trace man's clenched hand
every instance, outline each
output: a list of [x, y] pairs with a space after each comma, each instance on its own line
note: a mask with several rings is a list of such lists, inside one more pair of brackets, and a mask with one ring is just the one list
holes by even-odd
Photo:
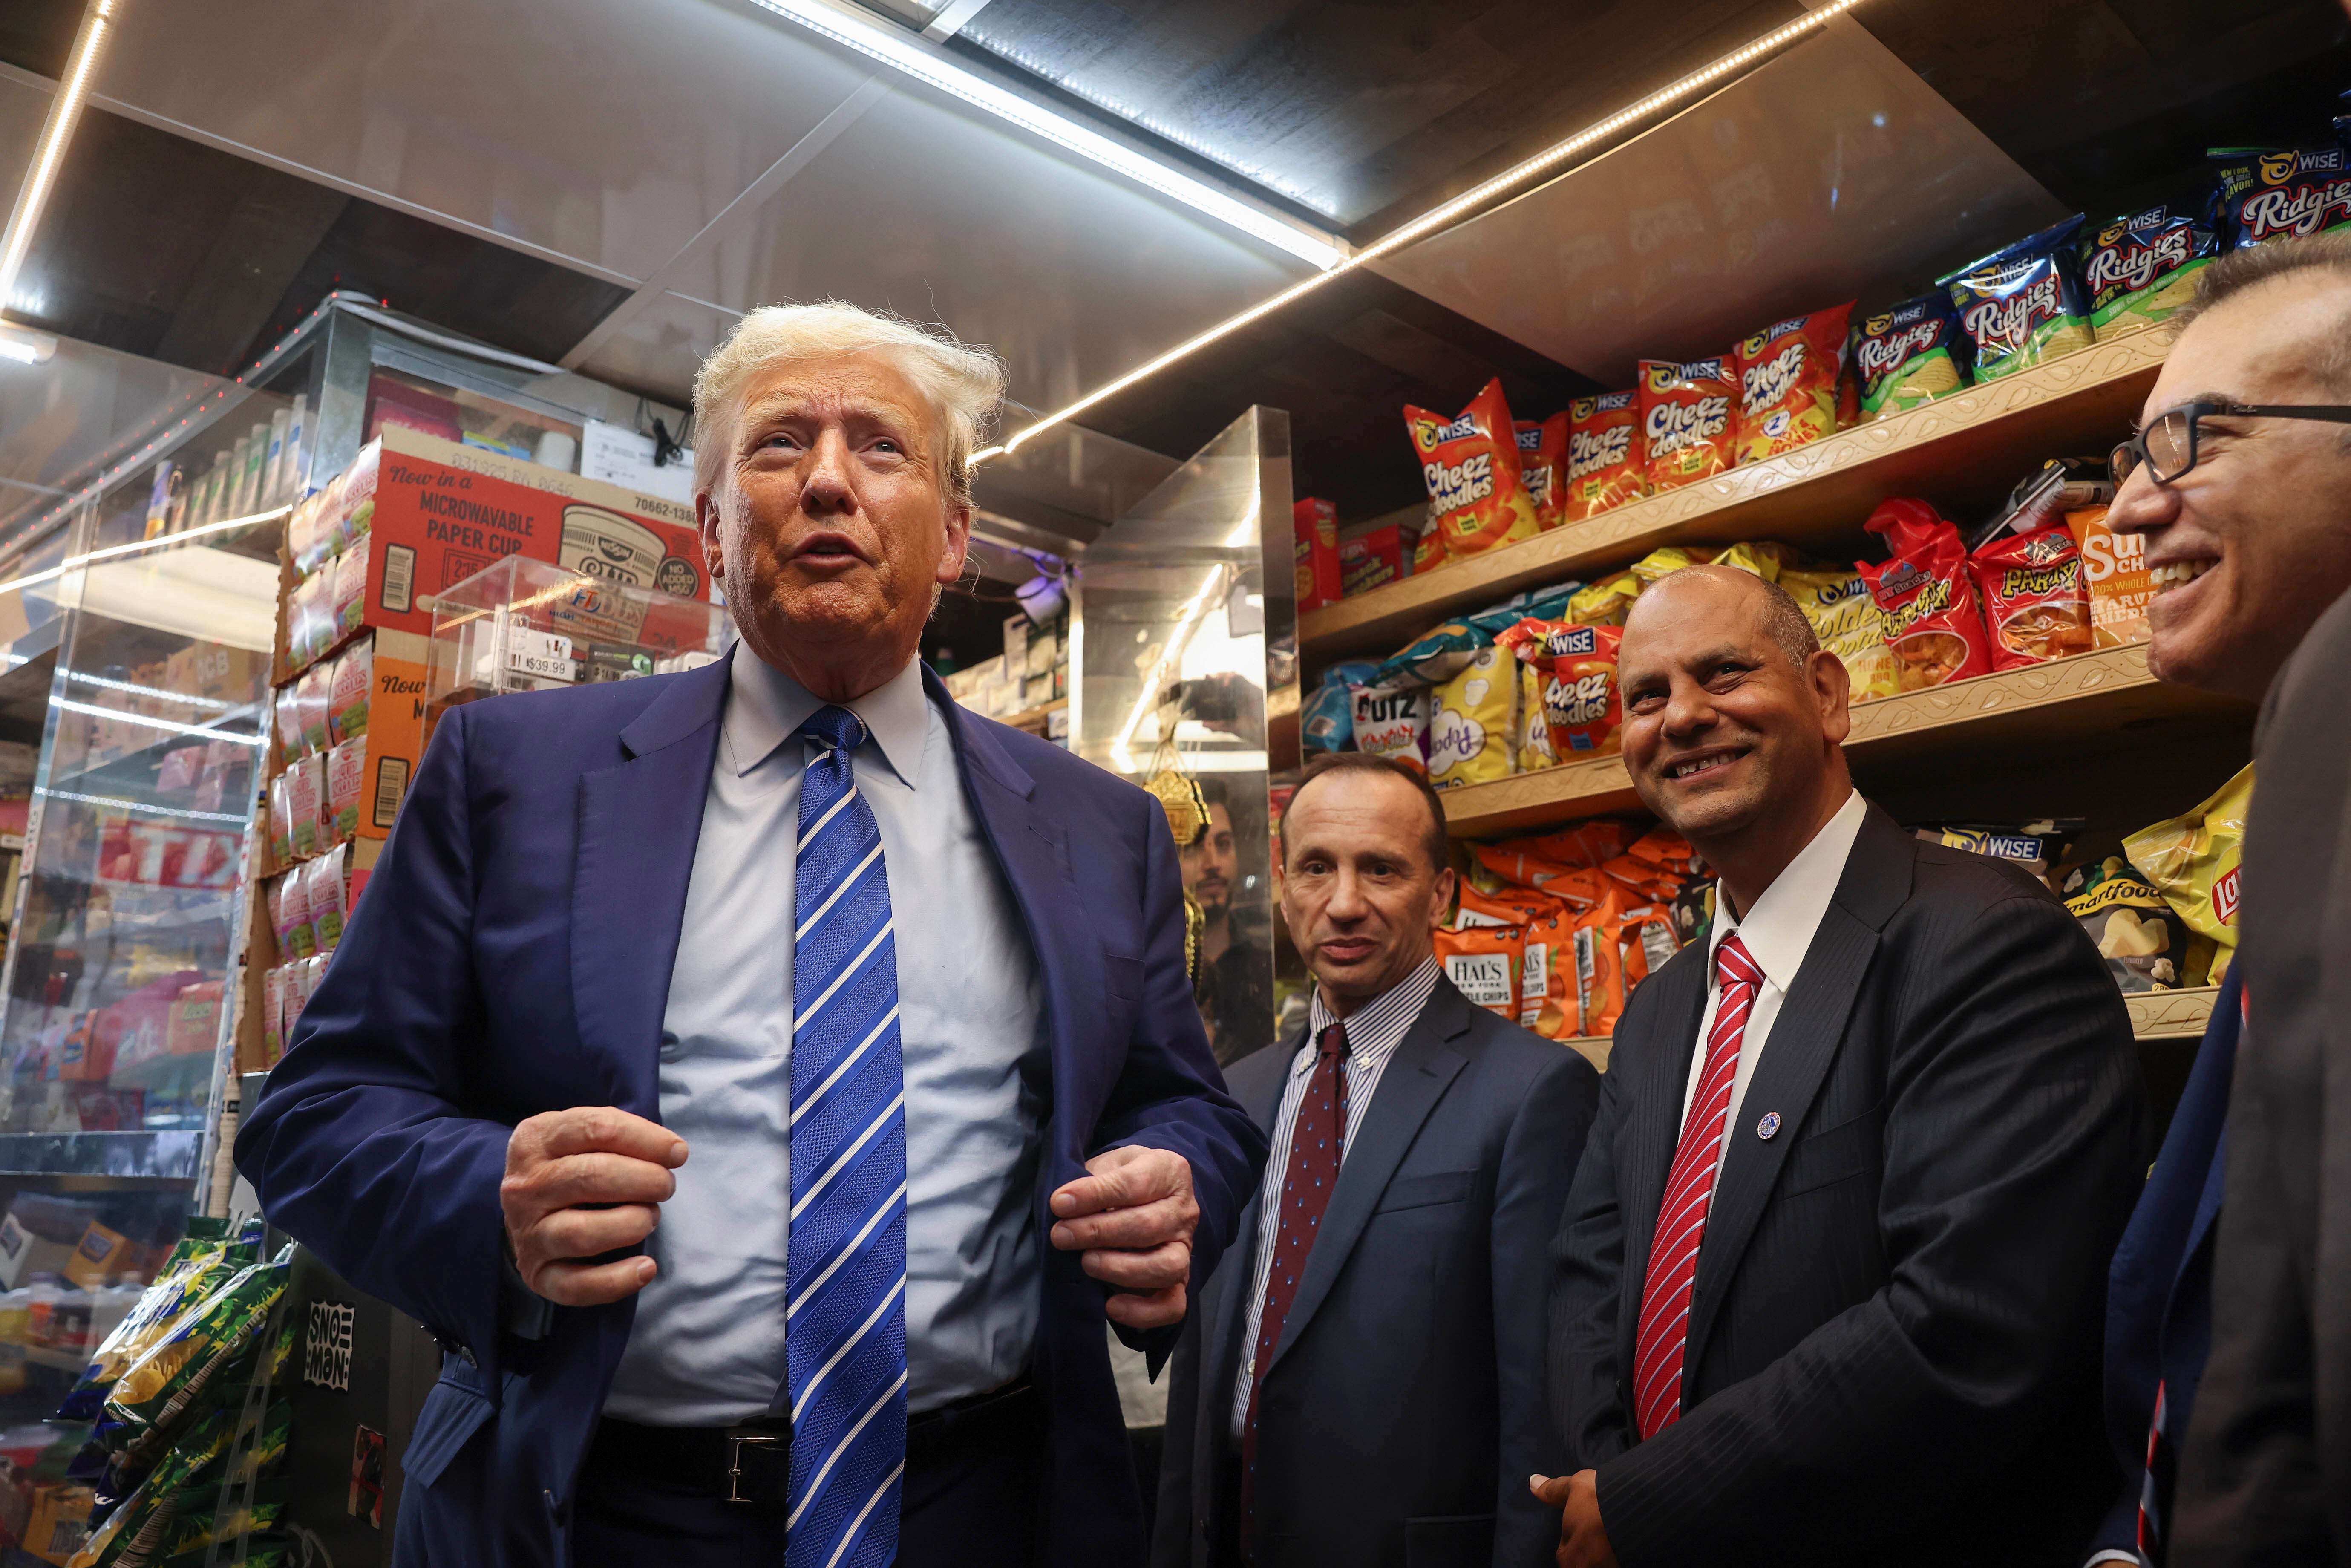
[[1530, 1477], [1531, 1490], [1541, 1503], [1562, 1509], [1561, 1543], [1554, 1553], [1559, 1568], [1616, 1568], [1616, 1561], [1603, 1524], [1597, 1498], [1595, 1470], [1586, 1469], [1561, 1478]]
[[522, 1278], [534, 1292], [560, 1305], [590, 1305], [621, 1300], [641, 1290], [657, 1272], [653, 1259], [640, 1256], [596, 1265], [580, 1260], [643, 1242], [658, 1224], [658, 1206], [675, 1192], [674, 1169], [686, 1162], [688, 1148], [674, 1134], [651, 1121], [612, 1107], [586, 1107], [543, 1113], [520, 1122], [510, 1136], [500, 1194], [507, 1235]]
[[1121, 1289], [1105, 1307], [1110, 1319], [1131, 1328], [1150, 1329], [1180, 1322], [1185, 1315], [1193, 1238], [1199, 1214], [1187, 1160], [1171, 1151], [1125, 1145], [1087, 1161], [1088, 1176], [1061, 1186], [1050, 1197], [1052, 1245], [1061, 1249], [1082, 1251], [1084, 1272]]

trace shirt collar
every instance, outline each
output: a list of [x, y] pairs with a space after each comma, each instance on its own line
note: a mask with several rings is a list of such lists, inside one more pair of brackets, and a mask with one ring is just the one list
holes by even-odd
[[[741, 776], [761, 764], [824, 704], [790, 676], [765, 663], [738, 643], [733, 661], [722, 731], [726, 764]], [[885, 763], [910, 789], [915, 787], [927, 729], [928, 708], [920, 660], [911, 660], [896, 676], [844, 706], [861, 719]]]
[[1348, 1054], [1358, 1061], [1394, 1049], [1417, 1019], [1443, 971], [1438, 959], [1433, 953], [1404, 978], [1343, 1020], [1328, 1006], [1318, 983], [1312, 993], [1306, 1045], [1311, 1046], [1332, 1024], [1345, 1021]]
[[1732, 915], [1728, 897], [1719, 894], [1708, 950], [1710, 977], [1716, 973], [1712, 960], [1715, 949], [1734, 931], [1768, 981], [1784, 994], [1791, 987], [1841, 879], [1867, 809], [1856, 789], [1756, 901], [1743, 921]]

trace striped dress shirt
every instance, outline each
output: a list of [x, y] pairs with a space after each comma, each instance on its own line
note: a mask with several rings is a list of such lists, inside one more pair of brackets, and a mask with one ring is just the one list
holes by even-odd
[[[1311, 1001], [1308, 1030], [1293, 1059], [1272, 1132], [1272, 1142], [1260, 1187], [1257, 1241], [1242, 1346], [1254, 1346], [1259, 1339], [1280, 1222], [1279, 1203], [1295, 1123], [1318, 1056], [1315, 1044], [1332, 1023], [1346, 1023], [1347, 1115], [1341, 1144], [1342, 1166], [1386, 1066], [1419, 1017], [1444, 970], [1434, 953], [1404, 979], [1343, 1020], [1328, 1007], [1318, 985]], [[1246, 1356], [1236, 1381], [1230, 1416], [1232, 1434], [1238, 1440], [1245, 1425], [1255, 1373], [1254, 1355]]]

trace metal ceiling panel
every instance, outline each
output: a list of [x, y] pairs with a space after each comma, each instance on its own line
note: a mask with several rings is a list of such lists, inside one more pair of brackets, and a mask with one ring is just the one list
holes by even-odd
[[0, 214], [12, 210], [35, 152], [52, 96], [37, 79], [0, 67]]
[[664, 274], [671, 294], [618, 331], [581, 368], [637, 385], [679, 389], [726, 318], [691, 300], [737, 311], [777, 300], [835, 297], [950, 325], [959, 335], [1005, 355], [1013, 400], [1040, 409], [1061, 404], [1306, 274], [1305, 264], [1170, 205], [1119, 179], [907, 83], [880, 98], [757, 210]]
[[1726, 351], [1735, 340], [1775, 319], [1859, 297], [1865, 308], [1926, 289], [1936, 276], [2063, 215], [2053, 197], [1874, 37], [1851, 21], [1843, 21], [1621, 149], [1489, 213], [1373, 266], [1394, 279], [1608, 386], [1630, 385], [1638, 358], [1692, 359]]

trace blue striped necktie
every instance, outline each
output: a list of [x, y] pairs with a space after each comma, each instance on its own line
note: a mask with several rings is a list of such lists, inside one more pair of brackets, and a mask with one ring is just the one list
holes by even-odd
[[792, 1411], [786, 1568], [885, 1568], [895, 1558], [906, 1436], [905, 1279], [906, 1169], [899, 1005], [890, 901], [876, 821], [857, 789], [850, 757], [866, 735], [861, 720], [842, 706], [823, 706], [799, 729], [813, 747], [803, 776], [798, 817], [789, 1151], [792, 1197], [789, 1233], [788, 1379]]

